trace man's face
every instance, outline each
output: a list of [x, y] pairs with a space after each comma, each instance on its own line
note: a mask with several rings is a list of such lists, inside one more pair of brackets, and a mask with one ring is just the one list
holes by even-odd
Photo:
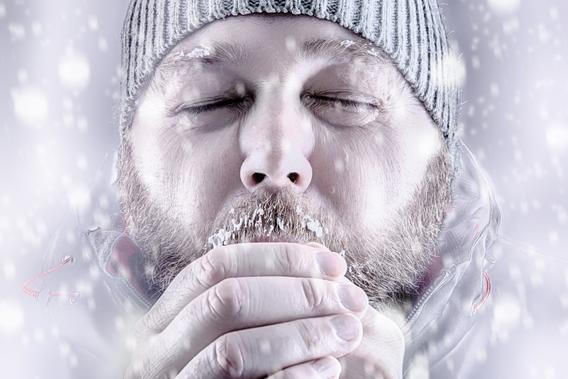
[[260, 241], [321, 242], [334, 251], [344, 251], [350, 268], [347, 277], [366, 290], [372, 301], [380, 302], [412, 292], [426, 269], [450, 200], [448, 183], [451, 169], [442, 135], [393, 64], [364, 39], [334, 23], [303, 16], [238, 16], [209, 24], [179, 43], [162, 61], [138, 103], [131, 128], [120, 153], [119, 176], [122, 207], [129, 234], [139, 243], [147, 262], [147, 274], [159, 295], [182, 268], [217, 244]]

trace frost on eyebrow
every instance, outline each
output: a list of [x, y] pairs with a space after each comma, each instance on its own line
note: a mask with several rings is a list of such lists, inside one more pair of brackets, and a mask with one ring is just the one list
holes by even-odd
[[355, 45], [355, 42], [351, 40], [344, 40], [340, 42], [340, 45], [347, 47], [349, 47]]
[[360, 54], [365, 55], [369, 55], [384, 61], [386, 63], [388, 59], [385, 53], [372, 43], [359, 43], [352, 40], [347, 39], [340, 41], [339, 45], [348, 49], [352, 49]]
[[[356, 57], [363, 58], [372, 57], [371, 61], [378, 62], [381, 68], [380, 71], [376, 71], [371, 74], [374, 78], [374, 82], [378, 83], [381, 82], [385, 84], [379, 88], [382, 92], [381, 98], [386, 101], [382, 104], [386, 108], [392, 108], [391, 100], [397, 96], [411, 96], [414, 100], [414, 95], [407, 82], [401, 72], [397, 69], [396, 65], [385, 51], [372, 42], [360, 42], [346, 39], [339, 42], [339, 46], [349, 51]], [[365, 59], [358, 62], [364, 65], [363, 70], [367, 71], [365, 64], [370, 62]]]
[[187, 51], [183, 50], [176, 53], [172, 58], [172, 62], [177, 63], [175, 62], [190, 60], [196, 58], [204, 58], [209, 56], [212, 54], [212, 50], [209, 47], [199, 46], [191, 50], [192, 51]]
[[205, 60], [208, 58], [212, 57], [214, 52], [212, 48], [205, 46], [197, 46], [190, 50], [183, 49], [174, 53], [171, 55], [166, 57], [160, 65], [159, 69], [165, 71], [163, 72], [167, 74], [172, 72], [179, 68], [184, 66], [179, 63], [187, 62]]
[[179, 66], [178, 63], [188, 61], [195, 59], [202, 59], [210, 57], [214, 51], [210, 47], [204, 46], [198, 46], [190, 50], [181, 50], [166, 58], [164, 60], [155, 71], [152, 79], [150, 83], [151, 88], [156, 91], [161, 93], [165, 92], [167, 82], [175, 73]]

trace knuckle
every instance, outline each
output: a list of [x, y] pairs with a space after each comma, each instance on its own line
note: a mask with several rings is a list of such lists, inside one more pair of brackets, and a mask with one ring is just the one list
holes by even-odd
[[124, 378], [132, 379], [137, 378], [137, 379], [144, 378], [153, 378], [157, 376], [160, 370], [160, 367], [157, 362], [149, 360], [143, 357], [143, 354], [140, 354], [132, 358], [124, 374]]
[[[293, 371], [289, 370], [284, 370], [286, 371], [282, 371], [282, 376], [278, 377], [281, 379], [307, 379], [312, 377], [314, 377], [309, 375], [309, 373], [305, 372], [296, 372], [300, 370]], [[302, 371], [306, 371], [308, 370], [304, 370]]]
[[126, 341], [126, 349], [124, 353], [128, 352], [129, 361], [124, 374], [124, 378], [150, 378], [163, 377], [171, 366], [170, 347], [168, 340], [164, 338], [163, 334], [151, 334], [142, 339], [136, 340], [131, 346], [130, 341]]
[[[293, 379], [300, 378], [295, 371], [299, 371], [297, 370], [285, 369], [274, 374], [267, 378], [270, 379]], [[306, 376], [302, 376], [301, 378], [306, 378]]]
[[215, 248], [208, 253], [202, 256], [198, 261], [197, 274], [196, 272], [195, 278], [202, 287], [207, 288], [216, 284], [223, 280], [226, 276], [226, 269], [224, 257], [224, 250], [219, 248]]
[[371, 377], [379, 379], [391, 379], [398, 378], [398, 376], [388, 374], [386, 369], [382, 365], [375, 362], [371, 359], [366, 359], [362, 364], [365, 373], [367, 377]]
[[322, 307], [325, 297], [323, 292], [319, 284], [315, 280], [311, 279], [301, 279], [301, 286], [303, 295], [306, 301], [307, 307], [310, 309], [316, 309]]
[[303, 320], [298, 320], [298, 329], [306, 351], [306, 353], [315, 353], [321, 349], [321, 345], [323, 341], [323, 335], [318, 328], [315, 328], [312, 324], [307, 321]]
[[136, 340], [140, 340], [146, 337], [149, 333], [149, 329], [147, 325], [148, 323], [147, 318], [146, 320], [147, 315], [144, 315], [144, 316], [137, 320], [134, 325], [132, 330], [133, 330], [134, 337]]
[[235, 378], [244, 378], [244, 362], [242, 348], [237, 336], [234, 334], [229, 334], [220, 337], [216, 340], [213, 351], [214, 355], [213, 364], [217, 366], [217, 371], [220, 371], [222, 377]]
[[136, 321], [133, 328], [134, 338], [139, 341], [143, 340], [154, 334], [159, 332], [159, 317], [151, 310]]
[[233, 278], [229, 278], [224, 280], [209, 290], [208, 295], [208, 300], [209, 310], [212, 315], [219, 320], [233, 319], [239, 316], [241, 312], [242, 306], [243, 290], [237, 279]]
[[289, 244], [283, 244], [279, 246], [281, 250], [278, 252], [276, 261], [279, 269], [284, 273], [293, 274], [298, 272], [301, 266], [301, 262], [297, 254], [293, 253], [293, 245]]

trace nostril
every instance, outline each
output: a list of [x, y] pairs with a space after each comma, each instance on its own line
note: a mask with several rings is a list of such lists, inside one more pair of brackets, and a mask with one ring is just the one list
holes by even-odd
[[262, 182], [266, 176], [265, 174], [259, 173], [253, 173], [252, 176], [253, 180], [255, 184], [258, 184]]
[[291, 173], [287, 176], [291, 182], [295, 184], [297, 181], [299, 177], [300, 176], [296, 173]]

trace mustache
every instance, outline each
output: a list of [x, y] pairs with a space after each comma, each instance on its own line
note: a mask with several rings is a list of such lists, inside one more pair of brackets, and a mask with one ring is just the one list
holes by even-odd
[[326, 208], [322, 207], [315, 208], [312, 202], [304, 194], [297, 194], [286, 188], [276, 191], [261, 188], [252, 193], [238, 196], [219, 211], [213, 223], [212, 229], [206, 245], [207, 249], [242, 242], [317, 242], [325, 244], [326, 237], [329, 233], [328, 226], [334, 218]]

